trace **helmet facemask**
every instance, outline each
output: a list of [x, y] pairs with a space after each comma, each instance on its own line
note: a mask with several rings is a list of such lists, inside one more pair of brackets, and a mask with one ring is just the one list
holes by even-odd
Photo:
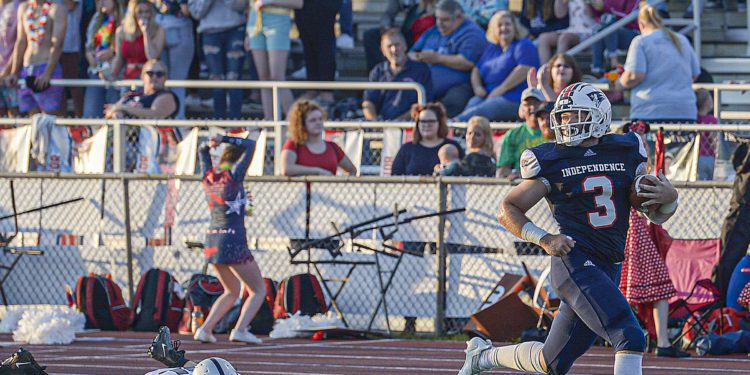
[[564, 144], [568, 146], [577, 146], [584, 140], [592, 137], [592, 110], [580, 108], [578, 109], [567, 109], [559, 111], [553, 111], [551, 118], [552, 125], [551, 127], [555, 134], [557, 144]]

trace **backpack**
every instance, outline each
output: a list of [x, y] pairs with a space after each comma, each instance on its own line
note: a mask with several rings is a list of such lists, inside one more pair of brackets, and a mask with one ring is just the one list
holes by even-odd
[[311, 274], [299, 274], [284, 279], [279, 285], [274, 307], [273, 314], [275, 318], [286, 318], [290, 315], [299, 311], [303, 315], [307, 315], [312, 316], [319, 313], [326, 313], [328, 309], [322, 290], [317, 278]]
[[118, 330], [123, 331], [128, 329], [130, 321], [130, 310], [124, 301], [122, 294], [121, 288], [111, 279], [111, 275], [95, 275], [93, 273], [86, 277], [82, 276], [77, 280], [76, 289], [76, 308], [85, 315], [86, 319], [85, 328], [90, 329], [113, 330]]
[[182, 334], [191, 334], [191, 316], [194, 306], [200, 306], [205, 320], [208, 316], [212, 305], [224, 291], [224, 289], [217, 277], [204, 274], [193, 274], [186, 287], [187, 293], [181, 321], [178, 328], [178, 332]]
[[134, 331], [158, 331], [161, 326], [167, 326], [173, 331], [177, 331], [185, 303], [173, 290], [178, 281], [168, 272], [158, 269], [151, 269], [144, 273], [139, 283], [132, 307], [131, 315], [132, 327]]
[[688, 347], [698, 335], [715, 333], [721, 335], [740, 330], [740, 321], [748, 314], [745, 312], [740, 312], [733, 308], [725, 307], [713, 310], [709, 316], [701, 318], [701, 312], [694, 312], [686, 321], [683, 327], [683, 346]]
[[[260, 307], [256, 315], [250, 324], [250, 331], [255, 334], [268, 334], [272, 331], [275, 320], [273, 313], [277, 290], [277, 282], [268, 278], [264, 278], [266, 293], [265, 302]], [[230, 331], [235, 326], [240, 314], [242, 306], [249, 295], [247, 288], [243, 293], [241, 304], [234, 306], [216, 326], [213, 331], [216, 333], [225, 333]]]

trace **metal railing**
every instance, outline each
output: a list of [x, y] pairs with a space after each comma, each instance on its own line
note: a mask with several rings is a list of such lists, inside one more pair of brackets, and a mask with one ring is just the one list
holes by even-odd
[[[281, 129], [282, 110], [279, 95], [279, 89], [331, 90], [357, 90], [378, 89], [401, 90], [414, 90], [417, 94], [417, 102], [422, 104], [426, 103], [426, 95], [424, 87], [420, 83], [414, 82], [340, 82], [318, 81], [251, 81], [203, 80], [166, 80], [165, 87], [238, 89], [272, 89], [273, 119], [272, 125], [275, 129], [276, 139], [283, 141], [284, 133]], [[105, 81], [92, 79], [51, 79], [51, 85], [79, 87], [121, 87], [130, 88], [141, 87], [143, 84], [142, 80]], [[114, 136], [116, 141], [124, 136], [124, 129], [119, 125], [123, 122], [112, 121]], [[115, 153], [117, 172], [121, 171], [121, 154]], [[281, 153], [281, 147], [276, 147], [274, 156], [279, 161]], [[279, 172], [277, 164], [275, 172]], [[180, 125], [181, 126], [196, 126], [194, 125]]]
[[[681, 33], [693, 32], [693, 48], [700, 62], [701, 56], [701, 23], [700, 19], [701, 15], [700, 8], [700, 0], [692, 0], [692, 5], [694, 10], [692, 19], [674, 18], [664, 19], [664, 25], [669, 26], [686, 26], [678, 31]], [[589, 48], [595, 43], [628, 24], [637, 18], [639, 10], [637, 8], [624, 17], [602, 30], [583, 41], [566, 52], [568, 54], [573, 56]], [[655, 6], [665, 2], [667, 0], [650, 0], [648, 4]], [[750, 15], [748, 23], [750, 24]]]

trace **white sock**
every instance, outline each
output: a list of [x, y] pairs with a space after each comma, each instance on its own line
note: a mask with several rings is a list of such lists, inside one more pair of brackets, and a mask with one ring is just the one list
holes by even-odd
[[642, 375], [642, 354], [637, 354], [630, 352], [618, 352], [615, 356], [614, 371], [614, 375]]
[[535, 373], [545, 373], [540, 360], [540, 354], [543, 348], [543, 344], [539, 342], [526, 342], [519, 344], [492, 348], [480, 354], [479, 365], [480, 369], [487, 370], [500, 367]]

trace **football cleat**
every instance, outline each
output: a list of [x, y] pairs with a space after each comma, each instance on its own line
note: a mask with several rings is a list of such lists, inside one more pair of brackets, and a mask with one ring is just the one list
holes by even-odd
[[162, 326], [159, 330], [159, 332], [148, 349], [148, 356], [164, 364], [169, 367], [182, 367], [188, 360], [184, 358], [185, 350], [178, 350], [180, 343], [179, 339], [172, 341], [169, 328], [166, 326]]
[[466, 355], [465, 363], [459, 371], [458, 375], [477, 375], [486, 370], [480, 369], [479, 362], [480, 355], [485, 351], [492, 348], [491, 342], [488, 340], [483, 340], [477, 336], [467, 342], [467, 347], [465, 351]]
[[35, 360], [30, 352], [20, 347], [12, 356], [4, 360], [0, 365], [0, 375], [48, 375], [45, 371], [46, 366], [40, 366]]

